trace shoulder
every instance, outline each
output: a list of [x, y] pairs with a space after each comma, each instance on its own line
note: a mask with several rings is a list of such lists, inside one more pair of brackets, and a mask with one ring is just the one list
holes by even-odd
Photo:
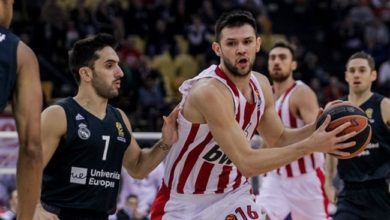
[[126, 113], [121, 109], [119, 108], [113, 107], [113, 109], [114, 109], [119, 112], [119, 113], [123, 119], [126, 119], [127, 117]]
[[63, 107], [55, 104], [48, 107], [42, 112], [41, 116], [42, 132], [48, 135], [53, 134], [58, 134], [58, 136], [65, 134], [67, 129], [67, 120], [66, 113]]
[[303, 97], [312, 98], [314, 97], [314, 98], [316, 97], [314, 92], [308, 85], [304, 83], [300, 83], [296, 88], [292, 94], [292, 96], [297, 98], [301, 100], [306, 100], [301, 98]]
[[52, 105], [43, 110], [42, 115], [43, 116], [54, 116], [61, 117], [66, 115], [65, 110], [61, 105], [55, 104], [53, 105]]
[[210, 99], [219, 98], [226, 96], [230, 96], [230, 93], [228, 87], [222, 83], [222, 82], [217, 79], [213, 78], [203, 78], [194, 83], [193, 87], [190, 89], [188, 98], [189, 98], [195, 101], [204, 102], [205, 99], [209, 100]]
[[265, 107], [267, 108], [272, 107], [273, 109], [274, 104], [272, 88], [269, 80], [266, 76], [258, 72], [254, 71], [252, 71], [252, 74], [255, 76], [259, 83], [261, 87], [261, 89], [264, 95], [265, 101]]
[[126, 126], [130, 133], [132, 131], [131, 124], [126, 113], [125, 113], [122, 109], [118, 108], [113, 107], [121, 114], [119, 115], [123, 118], [122, 119]]
[[266, 85], [270, 85], [270, 81], [269, 80], [265, 75], [261, 73], [256, 71], [252, 71], [252, 73], [256, 78], [260, 84], [261, 86]]
[[22, 67], [28, 68], [31, 70], [30, 68], [38, 68], [38, 63], [37, 58], [35, 54], [32, 49], [23, 42], [21, 41], [20, 40], [17, 49], [18, 73], [23, 73], [23, 71], [20, 71]]

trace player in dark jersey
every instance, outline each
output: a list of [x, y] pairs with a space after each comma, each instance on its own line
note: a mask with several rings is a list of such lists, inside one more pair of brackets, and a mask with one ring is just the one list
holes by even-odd
[[34, 209], [39, 197], [39, 191], [42, 173], [42, 153], [40, 135], [40, 115], [42, 107], [42, 93], [39, 74], [39, 69], [37, 59], [33, 51], [16, 36], [8, 30], [12, 19], [13, 11], [13, 0], [0, 0], [0, 99], [0, 112], [2, 112], [6, 106], [9, 99], [12, 98], [12, 104], [13, 112], [16, 122], [19, 141], [20, 146], [17, 165], [17, 173], [18, 211], [17, 216], [18, 220], [31, 219]]
[[[390, 219], [390, 193], [387, 186], [386, 179], [390, 178], [390, 99], [384, 97], [371, 91], [372, 82], [376, 80], [377, 76], [374, 60], [369, 54], [363, 52], [359, 52], [352, 55], [349, 59], [346, 66], [345, 78], [349, 86], [349, 95], [341, 99], [346, 100], [363, 109], [366, 113], [369, 119], [369, 123], [373, 131], [371, 141], [367, 148], [360, 154], [352, 159], [338, 160], [337, 167], [337, 171], [340, 178], [344, 181], [344, 186], [337, 198], [337, 211], [334, 219], [338, 220], [379, 219]], [[330, 166], [335, 164], [333, 156], [329, 158], [330, 169], [327, 169], [329, 178], [333, 176], [335, 169]], [[331, 198], [335, 198], [334, 189], [327, 183], [328, 193]]]
[[42, 112], [42, 138], [44, 171], [42, 184], [41, 205], [37, 207], [35, 219], [40, 220], [48, 219], [75, 220], [93, 220], [108, 219], [108, 215], [115, 212], [122, 165], [126, 168], [129, 174], [136, 178], [143, 178], [150, 172], [163, 160], [171, 146], [177, 139], [176, 120], [179, 109], [175, 109], [168, 117], [164, 117], [164, 124], [162, 130], [162, 139], [157, 142], [153, 148], [141, 150], [135, 139], [131, 135], [131, 124], [123, 111], [108, 104], [108, 100], [118, 95], [121, 80], [123, 73], [118, 64], [119, 59], [114, 49], [116, 45], [115, 39], [111, 35], [99, 34], [99, 35], [77, 41], [69, 54], [69, 62], [71, 71], [74, 75], [79, 86], [76, 96], [63, 99]]

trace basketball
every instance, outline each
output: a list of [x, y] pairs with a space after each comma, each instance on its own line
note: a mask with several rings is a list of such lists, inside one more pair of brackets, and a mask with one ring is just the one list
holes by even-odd
[[340, 136], [355, 131], [358, 133], [355, 136], [349, 139], [345, 142], [355, 141], [357, 143], [353, 146], [345, 149], [341, 149], [341, 151], [347, 152], [351, 155], [342, 157], [342, 156], [331, 154], [340, 159], [348, 159], [356, 156], [366, 148], [370, 142], [371, 138], [371, 127], [368, 122], [368, 119], [364, 111], [358, 107], [346, 102], [341, 103], [333, 104], [327, 110], [322, 113], [318, 119], [316, 126], [317, 128], [320, 127], [325, 120], [328, 113], [331, 117], [331, 121], [327, 127], [325, 131], [330, 131], [347, 122], [351, 122], [351, 125], [338, 134]]

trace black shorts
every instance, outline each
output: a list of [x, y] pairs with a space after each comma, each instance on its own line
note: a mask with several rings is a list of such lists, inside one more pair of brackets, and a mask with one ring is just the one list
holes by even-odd
[[359, 183], [350, 183], [346, 182], [343, 189], [340, 193], [338, 197], [336, 214], [334, 216], [334, 220], [390, 220], [390, 194], [388, 186], [385, 180], [383, 179], [381, 180], [376, 180]]
[[60, 220], [108, 220], [108, 214], [103, 212], [98, 212], [90, 210], [83, 209], [65, 208], [60, 208], [52, 206], [42, 202], [42, 207], [47, 211], [57, 215]]

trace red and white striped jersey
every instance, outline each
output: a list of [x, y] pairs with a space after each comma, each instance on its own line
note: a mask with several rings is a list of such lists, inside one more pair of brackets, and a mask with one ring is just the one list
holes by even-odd
[[[276, 172], [280, 175], [290, 177], [298, 176], [307, 172], [315, 170], [318, 167], [322, 167], [324, 163], [324, 153], [315, 152], [315, 153], [305, 156], [287, 165], [277, 169]], [[289, 107], [290, 97], [299, 86], [307, 86], [303, 82], [298, 80], [288, 89], [279, 97], [275, 103], [275, 108], [285, 127], [290, 128], [297, 128], [305, 126], [303, 120], [294, 116]]]
[[[178, 124], [179, 140], [172, 147], [165, 160], [166, 169], [164, 176], [164, 183], [171, 191], [171, 193], [188, 194], [216, 194], [229, 192], [245, 184], [250, 184], [237, 168], [218, 145], [214, 139], [207, 124], [202, 124], [192, 123], [184, 118], [180, 112], [178, 119]], [[258, 81], [252, 73], [249, 81], [253, 92], [254, 99], [253, 103], [249, 103], [233, 83], [218, 66], [213, 65], [203, 71], [197, 76], [184, 82], [179, 89], [183, 96], [181, 104], [185, 102], [188, 93], [193, 84], [200, 79], [208, 77], [215, 78], [224, 84], [233, 95], [236, 120], [245, 132], [249, 143], [256, 130], [257, 125], [264, 110], [264, 97]]]

